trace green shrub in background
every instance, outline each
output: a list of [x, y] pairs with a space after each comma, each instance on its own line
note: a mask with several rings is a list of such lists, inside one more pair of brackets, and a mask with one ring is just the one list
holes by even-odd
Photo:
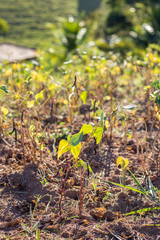
[[47, 71], [48, 70], [51, 69], [51, 66], [57, 67], [59, 66], [68, 59], [70, 55], [74, 54], [77, 50], [77, 49], [84, 41], [86, 37], [88, 31], [84, 21], [77, 20], [72, 16], [70, 16], [66, 19], [62, 19], [59, 28], [58, 28], [53, 24], [49, 24], [48, 26], [51, 30], [53, 34], [54, 43], [48, 50], [44, 51], [43, 57], [41, 57], [40, 61], [43, 65]]
[[83, 41], [86, 35], [87, 31], [88, 30], [84, 27], [84, 23], [79, 21], [77, 21], [71, 16], [69, 16], [67, 20], [63, 23], [62, 27], [63, 31], [62, 42], [64, 47], [66, 48], [67, 52], [69, 52], [77, 48]]
[[9, 29], [8, 23], [4, 20], [5, 19], [0, 18], [0, 34], [4, 35], [8, 33]]
[[160, 37], [160, 5], [159, 1], [155, 0], [106, 0], [106, 16], [104, 30], [104, 36], [108, 46], [106, 44], [106, 51], [110, 50], [119, 51], [123, 54], [131, 50], [131, 51], [136, 49], [136, 52], [147, 47], [149, 43], [154, 43], [158, 44]]

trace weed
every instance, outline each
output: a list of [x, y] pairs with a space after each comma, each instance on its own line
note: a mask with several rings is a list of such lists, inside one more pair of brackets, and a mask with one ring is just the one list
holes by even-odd
[[[120, 184], [108, 181], [109, 183], [122, 187], [126, 189], [129, 189], [143, 195], [148, 198], [153, 202], [160, 206], [160, 202], [156, 200], [156, 189], [153, 185], [149, 176], [149, 175], [147, 176], [148, 180], [148, 190], [145, 190], [144, 188], [132, 172], [128, 169], [127, 168], [128, 163], [129, 165], [129, 160], [127, 159], [122, 158], [124, 157], [119, 157], [117, 160], [117, 165], [121, 164], [122, 170], [123, 171], [122, 184]], [[126, 171], [128, 171], [131, 176], [138, 187], [139, 188], [136, 188], [126, 185], [125, 184]], [[157, 209], [159, 209], [158, 207]]]

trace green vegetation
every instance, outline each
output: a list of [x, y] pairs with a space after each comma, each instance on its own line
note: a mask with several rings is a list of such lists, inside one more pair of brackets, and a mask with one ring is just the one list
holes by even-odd
[[[55, 217], [51, 220], [54, 225], [59, 236], [64, 236], [65, 226], [74, 220], [83, 219], [84, 209], [100, 226], [105, 221], [112, 222], [121, 221], [122, 216], [134, 226], [138, 226], [132, 215], [150, 218], [150, 214], [154, 211], [154, 221], [158, 220], [160, 199], [159, 185], [152, 181], [159, 173], [159, 129], [160, 119], [159, 96], [159, 82], [158, 77], [160, 73], [159, 66], [160, 62], [158, 45], [149, 45], [138, 60], [131, 57], [127, 59], [122, 64], [119, 54], [111, 54], [105, 57], [103, 52], [94, 46], [87, 47], [86, 42], [68, 53], [69, 61], [62, 63], [54, 72], [49, 62], [35, 66], [35, 62], [4, 64], [0, 66], [1, 84], [0, 99], [1, 103], [0, 124], [0, 142], [3, 146], [4, 152], [11, 151], [0, 163], [3, 167], [9, 168], [8, 178], [12, 175], [11, 182], [15, 174], [17, 186], [19, 183], [14, 169], [18, 167], [18, 174], [22, 174], [22, 170], [25, 166], [37, 168], [39, 174], [36, 178], [37, 183], [32, 182], [32, 197], [37, 197], [38, 201], [31, 202], [30, 215], [19, 215], [19, 219], [14, 222], [17, 224], [21, 223], [21, 231], [29, 237], [35, 237], [46, 236], [45, 229], [46, 223], [41, 218], [41, 212], [45, 215], [52, 212]], [[110, 166], [106, 168], [105, 155], [107, 151], [111, 159]], [[42, 198], [47, 198], [48, 203], [41, 209]], [[9, 224], [3, 225], [5, 229], [13, 225], [13, 221]], [[58, 221], [59, 217], [63, 218], [65, 213], [63, 224]], [[55, 193], [49, 192], [49, 187], [53, 188]], [[3, 188], [12, 187], [6, 183]], [[107, 215], [107, 211], [111, 211], [113, 215]], [[35, 184], [42, 185], [39, 190]], [[91, 227], [89, 219], [86, 226]], [[118, 168], [121, 164], [122, 175]], [[122, 196], [123, 204], [119, 202]], [[29, 217], [26, 224], [24, 220]], [[27, 191], [27, 185], [23, 188]], [[9, 201], [5, 194], [6, 201]], [[86, 52], [82, 51], [85, 47]], [[145, 127], [140, 128], [141, 124]], [[92, 160], [96, 157], [96, 161]]]
[[7, 22], [3, 19], [0, 19], [0, 34], [3, 34], [4, 35], [8, 33], [9, 29]]
[[134, 1], [123, 0], [119, 1], [115, 0], [114, 1], [106, 0], [106, 5], [108, 10], [106, 15], [107, 15], [105, 23], [105, 29], [104, 33], [107, 40], [106, 49], [112, 48], [112, 50], [121, 52], [121, 54], [125, 54], [129, 51], [133, 51], [131, 54], [135, 53], [140, 55], [143, 48], [147, 47], [149, 43], [159, 43], [160, 31], [159, 27], [160, 19], [160, 3], [156, 0], [149, 0], [145, 1], [133, 0]]
[[[0, 67], [0, 148], [3, 152], [0, 156], [0, 168], [2, 172], [0, 179], [0, 187], [2, 199], [0, 203], [0, 212], [1, 218], [0, 227], [6, 239], [13, 238], [21, 239], [21, 236], [31, 239], [93, 239], [157, 239], [159, 234], [160, 192], [159, 178], [160, 174], [160, 55], [159, 39], [160, 31], [159, 26], [159, 4], [154, 5], [148, 0], [146, 4], [142, 1], [109, 1], [105, 3], [108, 8], [84, 18], [76, 18], [75, 10], [72, 6], [73, 16], [54, 20], [49, 23], [47, 17], [42, 18], [40, 23], [36, 15], [35, 19], [37, 35], [29, 44], [36, 44], [44, 49], [40, 51], [37, 60], [9, 64], [5, 61]], [[38, 44], [42, 28], [51, 37]], [[22, 29], [24, 21], [22, 25], [15, 24], [15, 29]], [[27, 43], [28, 36], [24, 34], [22, 41]], [[45, 1], [41, 7], [47, 6]], [[32, 3], [27, 1], [24, 6]], [[27, 32], [29, 30], [26, 19]], [[10, 202], [13, 197], [15, 202]], [[66, 5], [72, 3], [68, 1]]]
[[69, 1], [60, 0], [56, 1], [55, 0], [41, 1], [43, 0], [38, 1], [28, 0], [30, 1], [18, 0], [16, 2], [12, 0], [4, 1], [0, 0], [0, 16], [7, 21], [10, 27], [9, 35], [0, 39], [2, 41], [8, 41], [14, 43], [20, 43], [23, 45], [34, 47], [43, 47], [50, 44], [54, 42], [51, 30], [47, 28], [47, 23], [53, 23], [55, 24], [59, 22], [61, 18], [65, 18], [69, 15], [77, 16], [77, 1], [73, 1], [69, 0]]

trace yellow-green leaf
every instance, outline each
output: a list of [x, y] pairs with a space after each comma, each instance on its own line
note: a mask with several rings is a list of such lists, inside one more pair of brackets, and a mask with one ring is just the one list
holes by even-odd
[[39, 101], [37, 100], [42, 99], [44, 98], [43, 94], [44, 90], [41, 91], [41, 92], [35, 95], [35, 101], [37, 105], [39, 105]]
[[83, 132], [83, 135], [91, 133], [93, 130], [92, 125], [90, 124], [84, 124], [81, 128], [80, 132]]
[[109, 127], [109, 121], [107, 120], [106, 119], [105, 124], [106, 129], [110, 128]]
[[34, 101], [28, 101], [27, 103], [27, 107], [30, 108], [32, 108], [34, 105]]
[[41, 92], [35, 95], [35, 100], [37, 101], [39, 99], [43, 98], [43, 94], [44, 90], [41, 91]]
[[103, 132], [103, 127], [97, 127], [94, 132], [93, 136], [95, 137], [96, 141], [96, 142], [98, 145], [101, 140]]
[[67, 152], [70, 148], [68, 141], [67, 141], [64, 139], [62, 139], [59, 144], [58, 151], [58, 158], [60, 158], [63, 153]]
[[70, 150], [76, 161], [80, 153], [81, 149], [81, 142], [79, 142], [79, 144], [75, 146], [71, 146], [71, 150]]
[[122, 170], [123, 170], [128, 166], [129, 162], [129, 160], [128, 159], [121, 156], [117, 158], [117, 166], [121, 165]]
[[83, 91], [80, 96], [80, 97], [82, 100], [85, 105], [87, 101], [87, 99], [88, 92], [87, 91]]
[[4, 116], [8, 114], [8, 109], [4, 107], [1, 107], [2, 114], [4, 115]]

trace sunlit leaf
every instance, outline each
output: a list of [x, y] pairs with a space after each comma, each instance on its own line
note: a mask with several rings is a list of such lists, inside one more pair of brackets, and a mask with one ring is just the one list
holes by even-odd
[[34, 105], [34, 101], [28, 101], [27, 103], [27, 107], [30, 108], [32, 108]]
[[85, 162], [81, 159], [80, 158], [79, 162], [82, 167], [85, 165]]
[[125, 216], [136, 214], [138, 213], [139, 214], [150, 211], [159, 210], [160, 208], [160, 207], [148, 207], [150, 208], [145, 208], [137, 210], [123, 214]]
[[8, 110], [7, 108], [3, 107], [1, 107], [2, 114], [5, 116], [7, 115], [9, 111]]
[[80, 96], [80, 97], [82, 100], [85, 105], [87, 101], [87, 99], [88, 92], [87, 91], [83, 91]]
[[126, 158], [124, 158], [121, 156], [117, 158], [117, 166], [121, 165], [122, 170], [126, 168], [128, 165], [129, 164], [129, 160]]
[[103, 127], [97, 127], [94, 132], [93, 136], [95, 137], [96, 141], [96, 142], [98, 145], [101, 140], [103, 132]]
[[93, 173], [93, 171], [90, 165], [88, 163], [88, 168], [89, 172]]
[[67, 152], [70, 148], [68, 141], [67, 141], [64, 139], [62, 139], [59, 144], [58, 151], [58, 157], [59, 159], [62, 155], [62, 154]]
[[44, 96], [43, 95], [44, 90], [41, 91], [41, 92], [35, 95], [36, 104], [38, 104], [38, 100], [41, 99], [43, 99]]
[[90, 124], [84, 124], [81, 128], [80, 132], [83, 132], [83, 135], [88, 134], [90, 134], [93, 130], [92, 125]]
[[76, 161], [79, 156], [81, 149], [81, 142], [79, 142], [79, 144], [75, 146], [71, 146], [71, 149], [70, 150], [73, 155]]
[[109, 127], [109, 121], [107, 120], [106, 119], [105, 124], [106, 129], [110, 128]]
[[67, 137], [67, 139], [69, 143], [70, 146], [74, 146], [78, 145], [80, 141], [81, 141], [83, 136], [83, 132], [79, 132], [78, 134], [71, 135]]
[[154, 61], [154, 57], [152, 53], [149, 53], [148, 56], [151, 61]]

